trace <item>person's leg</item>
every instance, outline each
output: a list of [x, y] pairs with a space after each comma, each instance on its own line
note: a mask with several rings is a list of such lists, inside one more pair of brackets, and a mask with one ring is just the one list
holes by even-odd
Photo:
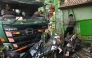
[[73, 34], [73, 32], [74, 28], [72, 27], [70, 27], [69, 30], [69, 35]]
[[65, 58], [63, 56], [63, 52], [61, 52], [60, 54], [59, 52], [59, 57], [57, 58]]
[[65, 54], [67, 50], [66, 51], [66, 47], [63, 47], [63, 58], [65, 58]]
[[58, 48], [55, 52], [56, 52], [56, 56], [58, 57], [59, 52]]
[[69, 35], [73, 34], [73, 31], [71, 31], [70, 30]]
[[69, 27], [67, 27], [64, 33], [64, 38], [66, 38], [67, 34], [69, 31]]

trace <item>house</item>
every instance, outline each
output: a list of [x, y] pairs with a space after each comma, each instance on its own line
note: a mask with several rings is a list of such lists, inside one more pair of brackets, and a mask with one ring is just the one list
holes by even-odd
[[62, 20], [67, 20], [68, 19], [68, 15], [71, 14], [75, 15], [74, 16], [75, 21], [76, 19], [77, 24], [75, 28], [75, 33], [78, 34], [79, 37], [84, 40], [84, 39], [87, 40], [92, 40], [92, 0], [67, 0], [64, 2], [65, 3], [61, 5], [59, 9], [61, 10], [63, 15], [61, 16], [62, 18]]

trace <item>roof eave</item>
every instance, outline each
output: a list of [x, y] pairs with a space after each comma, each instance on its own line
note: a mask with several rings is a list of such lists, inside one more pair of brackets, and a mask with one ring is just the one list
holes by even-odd
[[29, 4], [32, 5], [30, 4], [36, 5], [40, 5], [40, 6], [44, 5], [43, 2], [25, 2], [14, 0], [1, 0], [1, 1], [9, 3], [16, 3], [25, 4]]
[[60, 10], [72, 8], [75, 8], [85, 6], [92, 5], [92, 2], [88, 2], [90, 3], [86, 3], [74, 5], [62, 7], [59, 7]]

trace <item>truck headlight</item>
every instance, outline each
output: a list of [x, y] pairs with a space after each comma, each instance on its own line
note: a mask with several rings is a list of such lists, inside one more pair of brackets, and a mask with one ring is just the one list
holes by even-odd
[[8, 38], [9, 42], [15, 42], [13, 38]]
[[6, 34], [6, 36], [11, 37], [12, 37], [12, 33], [10, 32], [5, 32]]

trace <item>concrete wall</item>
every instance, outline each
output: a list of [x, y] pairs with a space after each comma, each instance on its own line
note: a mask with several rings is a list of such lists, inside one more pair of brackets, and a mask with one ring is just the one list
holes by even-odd
[[63, 14], [61, 10], [60, 9], [57, 13], [56, 11], [56, 33], [63, 33], [63, 30], [62, 32], [63, 29], [63, 23], [62, 25], [63, 16], [62, 18]]
[[[87, 6], [83, 7], [75, 8], [73, 9], [77, 20], [88, 19], [92, 19], [92, 6]], [[69, 9], [65, 10], [63, 10], [64, 12], [64, 18], [65, 20], [68, 19], [68, 10], [71, 10], [70, 11], [71, 14], [73, 12], [71, 11], [73, 10]]]

